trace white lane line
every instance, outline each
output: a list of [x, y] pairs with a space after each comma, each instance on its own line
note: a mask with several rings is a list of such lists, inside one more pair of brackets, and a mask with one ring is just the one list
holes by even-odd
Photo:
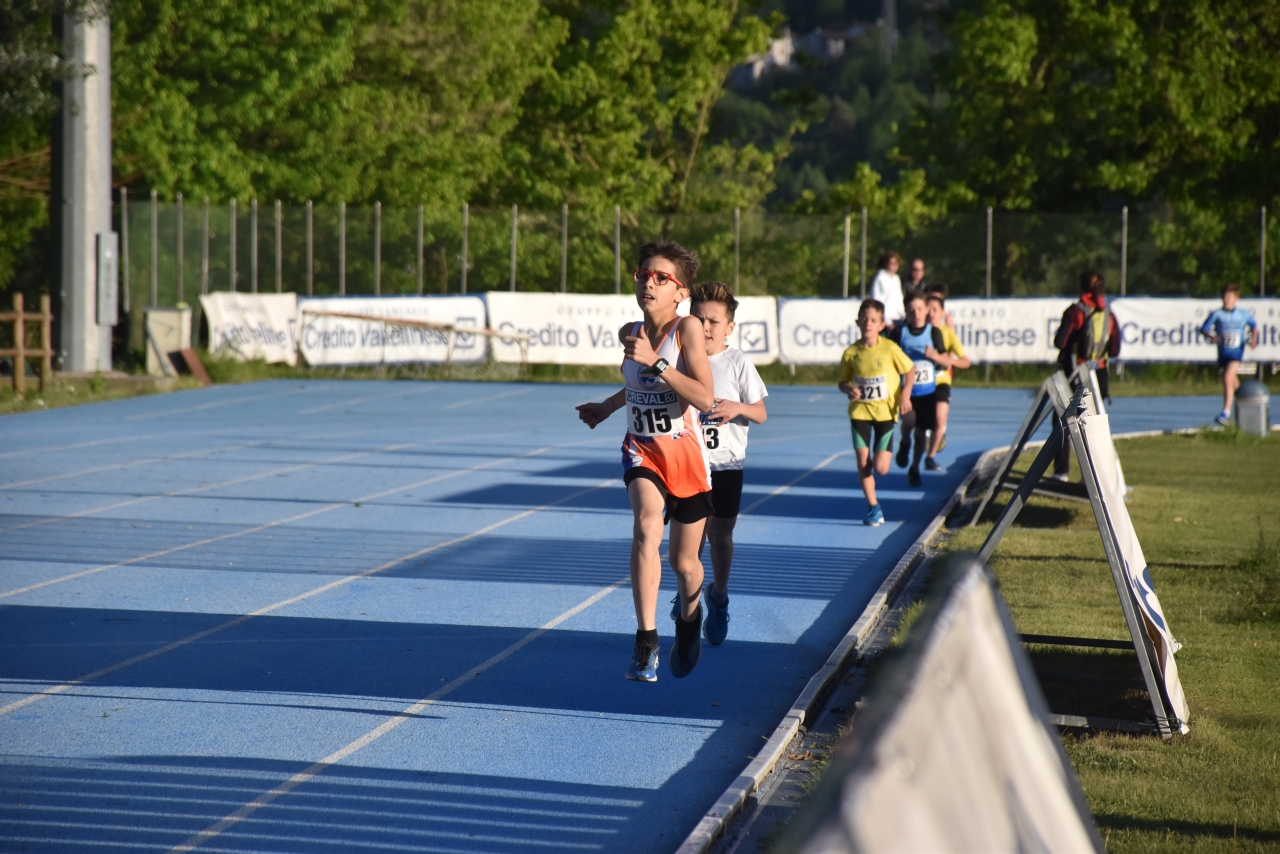
[[46, 446], [8, 452], [0, 453], [0, 459], [43, 453], [51, 453], [104, 445], [161, 438], [173, 438], [173, 433], [158, 433], [135, 436], [129, 436], [110, 439], [103, 439], [58, 446]]
[[276, 786], [169, 851], [174, 852], [186, 852], [191, 851], [230, 828], [262, 807], [270, 804], [420, 714], [430, 706], [516, 653], [535, 640], [596, 603], [615, 590], [627, 583], [628, 579], [619, 579], [536, 629], [485, 661], [426, 697], [409, 706], [393, 717]]
[[749, 514], [753, 510], [773, 498], [784, 493], [810, 475], [824, 468], [837, 459], [852, 452], [849, 450], [844, 450], [831, 455], [810, 469], [798, 476], [788, 483], [775, 489], [768, 494], [754, 502], [739, 512], [743, 515]]
[[0, 527], [0, 532], [24, 529], [83, 517], [152, 501], [162, 498], [179, 497], [249, 482], [270, 476], [283, 475], [309, 468], [331, 465], [370, 455], [392, 452], [413, 446], [414, 443], [403, 443], [361, 452], [357, 452], [330, 458], [275, 469], [257, 474], [244, 476], [221, 482], [134, 498], [78, 512], [50, 517], [5, 528]]
[[811, 403], [815, 402], [827, 396], [830, 393], [824, 392], [807, 398], [806, 402]]
[[194, 406], [165, 410], [164, 411], [126, 416], [120, 420], [127, 421], [132, 421], [205, 410], [223, 406], [266, 399], [277, 399], [311, 392], [317, 389], [310, 387], [283, 393], [275, 392], [268, 394], [237, 397], [232, 399], [211, 402]]
[[501, 399], [528, 394], [534, 391], [534, 386], [529, 388], [498, 394], [477, 398], [460, 401], [441, 407], [440, 410], [450, 410], [477, 403]]
[[[102, 677], [240, 625], [256, 617], [265, 615], [345, 585], [431, 553], [484, 535], [492, 531], [577, 498], [598, 488], [602, 488], [616, 482], [614, 478], [544, 505], [518, 513], [471, 532], [393, 559], [368, 570], [340, 578], [305, 592], [269, 605], [150, 651], [41, 691], [0, 707], [0, 717], [45, 698], [59, 694]], [[597, 599], [628, 580], [623, 579], [598, 594]], [[574, 611], [561, 616], [567, 619]]]
[[120, 567], [210, 544], [240, 537], [312, 517], [357, 503], [365, 503], [400, 492], [489, 468], [504, 463], [543, 453], [554, 446], [547, 446], [527, 453], [498, 459], [464, 469], [460, 469], [399, 487], [345, 501], [336, 502], [293, 516], [245, 529], [195, 541], [122, 561], [95, 567], [6, 592], [0, 593], [2, 599]]
[[377, 395], [351, 399], [299, 411], [297, 415], [309, 415], [345, 406], [353, 405], [365, 402], [396, 399], [434, 391], [435, 386], [417, 389], [399, 394], [385, 395]]
[[0, 484], [0, 490], [12, 489], [69, 478], [153, 463], [185, 459], [218, 452], [235, 450], [264, 445], [267, 440], [260, 440], [251, 442], [207, 448], [166, 456], [150, 457], [38, 478], [21, 481]]

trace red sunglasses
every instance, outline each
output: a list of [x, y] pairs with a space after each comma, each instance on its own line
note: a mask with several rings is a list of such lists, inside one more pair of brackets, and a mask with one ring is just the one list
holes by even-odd
[[635, 283], [641, 285], [646, 284], [652, 277], [659, 286], [665, 285], [669, 280], [675, 282], [677, 286], [684, 287], [683, 283], [674, 275], [665, 272], [641, 268], [634, 271], [633, 276]]

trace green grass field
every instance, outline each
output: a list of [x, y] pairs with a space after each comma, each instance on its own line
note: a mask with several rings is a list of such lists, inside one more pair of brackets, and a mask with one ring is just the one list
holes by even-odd
[[[1167, 743], [1158, 738], [1110, 734], [1068, 735], [1064, 740], [1110, 852], [1224, 851], [1280, 851], [1280, 438], [1262, 440], [1227, 431], [1117, 441], [1127, 481], [1135, 488], [1129, 509], [1170, 627], [1184, 648], [1175, 657], [1191, 710], [1190, 732]], [[1128, 636], [1091, 511], [1088, 504], [1033, 497], [991, 561], [1020, 632], [1122, 638]], [[1105, 689], [1050, 686], [1046, 693], [1055, 711], [1130, 717], [1150, 713], [1145, 692], [1109, 695]], [[1133, 656], [1120, 653], [1065, 653], [1031, 648], [1038, 669], [1137, 675]], [[948, 550], [976, 550], [985, 538], [999, 509], [977, 528], [961, 530], [947, 545]]]

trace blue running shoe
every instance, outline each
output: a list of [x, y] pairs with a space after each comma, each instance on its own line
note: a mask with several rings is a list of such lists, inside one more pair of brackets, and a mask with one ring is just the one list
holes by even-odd
[[882, 525], [885, 521], [884, 512], [879, 504], [871, 507], [864, 518], [864, 525], [872, 527]]
[[707, 615], [703, 623], [703, 632], [706, 639], [711, 645], [720, 645], [726, 638], [729, 619], [728, 606], [729, 602], [728, 595], [725, 596], [723, 605], [717, 604], [713, 587], [707, 584], [703, 597], [707, 604]]
[[641, 640], [636, 640], [630, 665], [627, 669], [625, 674], [626, 678], [636, 681], [656, 682], [659, 653], [659, 646], [647, 644]]
[[1221, 413], [1214, 419], [1216, 423], [1224, 427], [1230, 425], [1230, 416], [1229, 412], [1225, 411]]
[[701, 644], [702, 606], [699, 600], [696, 614], [693, 620], [687, 621], [680, 619], [676, 620], [676, 639], [669, 653], [669, 667], [674, 677], [683, 678], [690, 674], [700, 661]]
[[937, 462], [935, 458], [931, 456], [927, 456], [924, 461], [924, 469], [930, 471], [941, 471], [942, 467]]

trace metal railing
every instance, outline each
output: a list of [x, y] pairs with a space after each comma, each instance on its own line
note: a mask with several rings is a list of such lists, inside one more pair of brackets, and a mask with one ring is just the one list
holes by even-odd
[[909, 258], [924, 258], [928, 279], [946, 283], [954, 296], [1028, 296], [1074, 294], [1077, 277], [1086, 267], [1101, 270], [1113, 293], [1154, 295], [1213, 294], [1228, 279], [1250, 287], [1256, 265], [1257, 293], [1265, 292], [1269, 224], [1262, 209], [1259, 227], [1229, 229], [1199, 253], [1171, 245], [1169, 222], [1123, 210], [1116, 214], [1057, 214], [981, 211], [947, 215], [910, 230], [859, 211], [820, 215], [772, 213], [756, 209], [672, 214], [629, 211], [495, 209], [327, 205], [244, 202], [160, 201], [154, 193], [141, 204], [122, 189], [116, 211], [123, 243], [121, 309], [131, 316], [146, 306], [191, 302], [206, 291], [293, 292], [309, 295], [384, 295], [508, 290], [595, 293], [621, 293], [635, 247], [654, 238], [675, 239], [698, 250], [703, 263], [699, 278], [723, 280], [744, 295], [856, 297], [864, 294], [880, 251], [891, 250], [901, 255], [904, 278]]

